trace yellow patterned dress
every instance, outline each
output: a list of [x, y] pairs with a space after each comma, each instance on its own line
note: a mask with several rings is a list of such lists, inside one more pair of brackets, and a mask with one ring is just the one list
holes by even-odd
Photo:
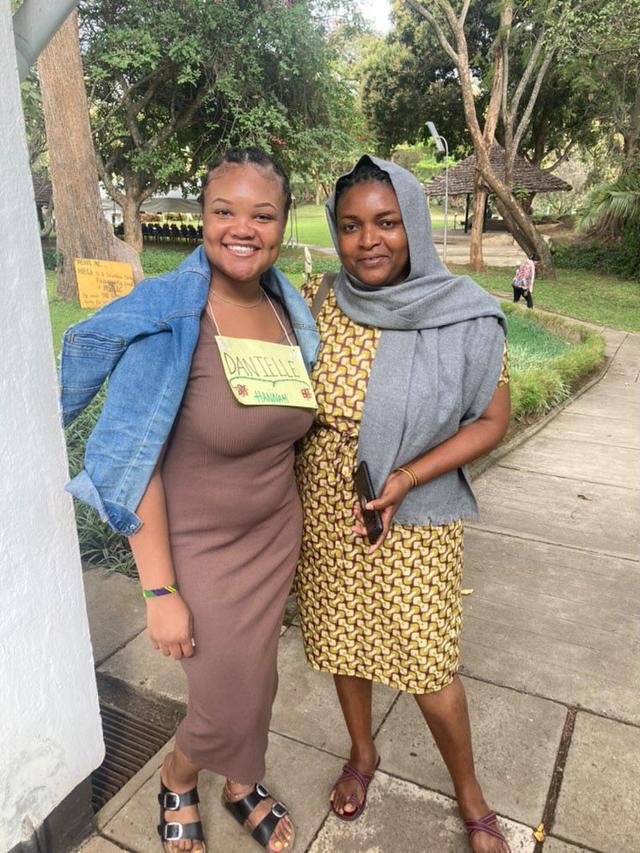
[[[355, 500], [353, 485], [360, 422], [369, 377], [380, 333], [378, 329], [357, 325], [338, 309], [333, 290], [326, 297], [317, 320], [323, 342], [312, 376], [318, 404], [315, 424], [301, 443], [296, 463], [298, 483], [304, 511], [303, 537], [296, 582], [297, 597], [307, 659], [313, 668], [332, 674], [358, 676], [413, 694], [437, 692], [451, 682], [458, 668], [461, 615], [460, 595], [463, 546], [462, 521], [436, 526], [394, 525], [381, 550], [369, 556], [366, 540], [351, 533]], [[302, 293], [310, 304], [321, 280], [317, 276], [304, 286]], [[505, 362], [499, 384], [509, 381]]]

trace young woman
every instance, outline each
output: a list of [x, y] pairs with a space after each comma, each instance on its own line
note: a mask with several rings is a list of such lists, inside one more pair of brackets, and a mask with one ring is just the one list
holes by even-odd
[[110, 379], [104, 410], [87, 446], [86, 470], [70, 484], [70, 492], [94, 505], [116, 530], [129, 535], [145, 596], [149, 637], [156, 649], [181, 661], [188, 679], [188, 711], [161, 772], [159, 833], [166, 852], [205, 850], [196, 786], [199, 771], [204, 768], [226, 776], [223, 803], [261, 845], [276, 853], [293, 847], [293, 828], [284, 805], [273, 800], [262, 784], [269, 722], [277, 685], [276, 655], [282, 618], [298, 557], [302, 518], [293, 472], [293, 445], [311, 425], [315, 405], [307, 373], [319, 347], [314, 322], [300, 294], [272, 266], [279, 254], [290, 202], [289, 182], [275, 163], [258, 149], [231, 150], [208, 170], [203, 189], [204, 244], [173, 273], [141, 283], [133, 292], [67, 332], [62, 359], [63, 406], [69, 421], [89, 401], [108, 372]]
[[[475, 853], [504, 853], [508, 848], [475, 777], [465, 693], [457, 672], [461, 618], [462, 518], [475, 515], [477, 508], [464, 466], [499, 443], [509, 424], [509, 397], [504, 357], [504, 319], [496, 301], [468, 278], [452, 276], [441, 264], [434, 248], [423, 190], [410, 173], [392, 163], [364, 156], [352, 172], [339, 180], [327, 207], [330, 225], [342, 267], [331, 288], [316, 278], [304, 292], [316, 315], [322, 345], [312, 376], [319, 406], [314, 427], [302, 443], [297, 466], [304, 513], [303, 543], [296, 582], [307, 659], [315, 669], [332, 673], [352, 743], [351, 756], [331, 793], [332, 810], [342, 820], [353, 820], [363, 812], [369, 783], [380, 761], [371, 732], [371, 690], [373, 680], [414, 695], [451, 774], [461, 812]], [[378, 498], [367, 505], [381, 513], [382, 532], [370, 546], [354, 489], [355, 466], [365, 461]]]
[[517, 302], [523, 297], [529, 309], [533, 308], [533, 299], [532, 295], [536, 272], [540, 262], [540, 258], [538, 254], [534, 253], [518, 267], [512, 282], [513, 301]]

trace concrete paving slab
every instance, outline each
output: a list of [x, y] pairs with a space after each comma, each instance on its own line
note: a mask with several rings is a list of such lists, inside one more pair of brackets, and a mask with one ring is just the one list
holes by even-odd
[[551, 421], [545, 429], [543, 433], [551, 438], [561, 438], [565, 440], [591, 441], [607, 445], [611, 447], [617, 446], [640, 449], [640, 425], [628, 420], [613, 419], [600, 416], [590, 416], [577, 413], [572, 410], [567, 410]]
[[[619, 392], [618, 389], [626, 387], [631, 396], [637, 396], [638, 392], [638, 382], [640, 378], [640, 356], [635, 356], [631, 359], [622, 357], [618, 354], [608, 368], [604, 377], [600, 384], [603, 389], [611, 389], [615, 392]], [[621, 352], [625, 351], [621, 348]]]
[[[470, 679], [463, 679], [471, 718], [475, 765], [486, 798], [492, 809], [517, 821], [536, 826], [541, 819], [567, 713], [565, 706], [517, 692]], [[386, 772], [454, 797], [454, 789], [449, 775], [414, 699], [403, 694], [385, 721], [376, 740], [382, 759], [381, 765]]]
[[99, 667], [98, 672], [114, 677], [128, 684], [135, 689], [150, 692], [159, 697], [164, 697], [183, 703], [187, 702], [187, 689], [186, 680], [180, 663], [169, 657], [165, 657], [152, 646], [145, 630]]
[[603, 382], [606, 388], [612, 385], [618, 386], [623, 383], [628, 383], [631, 393], [637, 393], [637, 386], [640, 379], [640, 356], [630, 360], [631, 359], [622, 360], [617, 358], [609, 368]]
[[[283, 799], [289, 807], [297, 829], [296, 849], [306, 850], [328, 813], [328, 795], [331, 784], [340, 770], [341, 760], [325, 753], [276, 735], [271, 735], [267, 758], [267, 776], [265, 782], [274, 796]], [[102, 830], [106, 836], [133, 853], [146, 853], [159, 847], [156, 829], [158, 815], [157, 796], [158, 782], [157, 775], [148, 781]], [[220, 801], [220, 794], [224, 780], [215, 774], [203, 771], [199, 784], [199, 790], [202, 806], [201, 815], [208, 838], [208, 850], [238, 853], [255, 853], [256, 844], [224, 809]]]
[[544, 843], [544, 853], [591, 853], [593, 852], [585, 848], [573, 845], [554, 837], [548, 837]]
[[600, 384], [584, 394], [571, 404], [571, 412], [613, 418], [637, 423], [640, 416], [640, 405], [635, 394], [633, 396], [624, 388], [613, 386], [609, 388]]
[[635, 405], [640, 399], [639, 385], [637, 380], [633, 380], [629, 377], [616, 374], [607, 377], [606, 386], [603, 382], [603, 390], [618, 395], [627, 395], [629, 399], [631, 407], [629, 413], [629, 420], [637, 426], [639, 422], [639, 414], [637, 405]]
[[547, 636], [572, 642], [584, 641], [587, 633], [594, 630], [590, 643], [601, 654], [607, 650], [607, 637], [613, 637], [617, 645], [626, 645], [640, 637], [640, 574], [638, 562], [610, 557], [546, 543], [522, 539], [514, 535], [497, 536], [478, 529], [467, 529], [465, 533], [465, 586], [475, 589], [472, 595], [464, 597], [465, 615], [481, 616], [482, 609], [491, 603], [502, 604], [513, 614], [513, 624], [535, 627]]
[[[280, 642], [279, 659], [280, 682], [271, 723], [271, 730], [341, 756], [348, 756], [350, 743], [331, 676], [325, 673], [317, 673], [307, 664], [304, 654], [300, 629], [292, 626]], [[374, 685], [373, 696], [373, 726], [375, 731], [397, 697], [397, 692], [380, 685]]]
[[625, 333], [625, 339], [620, 351], [620, 359], [623, 360], [627, 359], [637, 364], [640, 363], [640, 334], [636, 333]]
[[613, 329], [600, 327], [600, 330], [605, 340], [605, 356], [609, 358], [619, 357], [621, 363], [625, 363], [629, 360], [623, 354], [621, 356], [622, 348], [629, 336], [628, 333]]
[[93, 836], [79, 849], [79, 853], [122, 853], [122, 849], [116, 846], [105, 838], [98, 836]]
[[640, 810], [640, 729], [587, 714], [580, 713], [577, 717], [557, 806], [553, 832], [573, 842], [610, 853], [631, 853], [638, 850], [638, 817]]
[[512, 468], [607, 485], [612, 485], [630, 489], [640, 487], [640, 451], [617, 446], [610, 447], [605, 444], [588, 441], [566, 440], [544, 430], [500, 461], [500, 467]]
[[608, 380], [610, 376], [616, 375], [629, 377], [637, 381], [640, 374], [640, 346], [637, 341], [640, 341], [640, 335], [634, 335], [632, 341], [628, 337], [618, 349], [615, 359], [609, 367], [605, 378]]
[[636, 686], [640, 681], [640, 575], [638, 563], [512, 537], [468, 529], [465, 534], [465, 565], [464, 586], [475, 591], [465, 598], [462, 640], [462, 671], [479, 678], [640, 724], [640, 712]]
[[132, 580], [121, 574], [98, 568], [94, 568], [83, 572], [83, 578], [89, 623], [95, 664], [99, 665], [142, 631], [146, 625], [146, 610], [138, 582]]
[[493, 467], [476, 482], [476, 492], [481, 509], [481, 521], [473, 523], [472, 527], [500, 531], [512, 531], [552, 543], [561, 544], [636, 560], [640, 554], [640, 527], [637, 522], [638, 500], [629, 489], [548, 475]]
[[[431, 851], [439, 853], [468, 853], [469, 848], [454, 800], [378, 771], [370, 787], [367, 808], [356, 822], [347, 823], [330, 815], [308, 853], [407, 853], [411, 851]], [[500, 823], [513, 853], [532, 853], [535, 844], [530, 828], [501, 818]]]

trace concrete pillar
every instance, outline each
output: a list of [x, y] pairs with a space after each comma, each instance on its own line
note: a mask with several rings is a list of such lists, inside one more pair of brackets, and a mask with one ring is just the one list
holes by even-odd
[[46, 819], [69, 796], [86, 790], [86, 779], [102, 760], [103, 748], [96, 686], [71, 498], [62, 490], [67, 477], [66, 454], [58, 414], [55, 368], [42, 257], [21, 105], [10, 0], [0, 0], [0, 217], [0, 609], [0, 850], [29, 849], [30, 839], [49, 837], [43, 831]]

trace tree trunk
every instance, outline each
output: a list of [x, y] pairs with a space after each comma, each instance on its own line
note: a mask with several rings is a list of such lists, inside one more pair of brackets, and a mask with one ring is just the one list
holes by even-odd
[[640, 157], [640, 82], [636, 89], [636, 93], [634, 101], [634, 105], [631, 113], [628, 133], [624, 135], [624, 148], [625, 158], [624, 171], [632, 170], [638, 168]]
[[138, 252], [142, 252], [143, 246], [142, 225], [140, 215], [141, 206], [143, 199], [133, 192], [127, 191], [125, 196], [123, 208], [124, 239], [125, 243], [132, 247]]
[[473, 217], [470, 242], [470, 256], [469, 261], [472, 271], [479, 272], [484, 269], [483, 249], [482, 242], [483, 238], [484, 218], [487, 196], [480, 173], [476, 171], [474, 183], [474, 196]]
[[78, 294], [74, 258], [84, 258], [125, 261], [131, 264], [135, 282], [143, 277], [139, 256], [133, 249], [115, 238], [111, 226], [104, 217], [99, 189], [97, 166], [91, 133], [80, 51], [77, 14], [73, 12], [40, 56], [38, 65], [47, 138], [55, 211], [58, 260], [58, 293], [65, 300], [76, 299]]
[[500, 213], [506, 222], [510, 232], [528, 257], [535, 253], [540, 256], [539, 276], [555, 280], [556, 276], [550, 251], [545, 240], [520, 205], [517, 199], [513, 196], [505, 202], [503, 197], [496, 196], [496, 204]]
[[491, 166], [488, 152], [483, 144], [475, 146], [477, 168], [484, 183], [495, 196], [500, 211], [514, 237], [528, 255], [536, 252], [541, 257], [540, 270], [540, 276], [555, 278], [555, 271], [549, 249], [545, 241], [508, 186], [496, 175]]

